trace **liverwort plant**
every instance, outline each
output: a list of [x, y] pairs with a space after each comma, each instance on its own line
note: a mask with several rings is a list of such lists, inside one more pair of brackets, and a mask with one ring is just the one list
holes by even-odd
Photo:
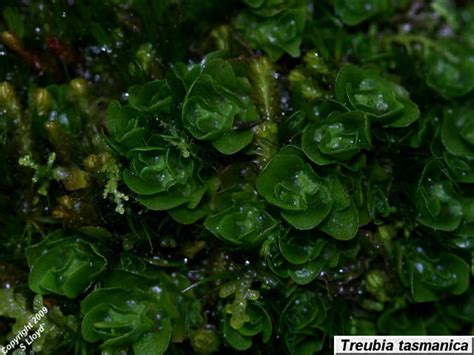
[[310, 229], [315, 227], [321, 223], [327, 216], [331, 210], [334, 201], [330, 195], [329, 182], [317, 175], [309, 164], [304, 159], [300, 150], [294, 147], [288, 146], [283, 148], [268, 164], [258, 177], [256, 183], [257, 189], [260, 195], [266, 199], [269, 203], [279, 208], [284, 219], [293, 226], [298, 229]]
[[47, 310], [39, 324], [46, 330], [25, 349], [16, 348], [14, 352], [77, 354], [219, 354], [224, 353], [302, 355], [331, 353], [335, 335], [468, 335], [474, 328], [474, 188], [474, 6], [471, 1], [437, 0], [227, 0], [29, 1], [25, 3], [6, 0], [0, 4], [0, 308], [0, 343], [11, 341], [38, 310]]

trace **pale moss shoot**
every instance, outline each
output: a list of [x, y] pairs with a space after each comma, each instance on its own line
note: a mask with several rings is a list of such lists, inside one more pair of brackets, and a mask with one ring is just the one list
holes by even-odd
[[104, 199], [111, 195], [113, 200], [116, 205], [115, 211], [120, 214], [123, 215], [125, 211], [124, 202], [129, 201], [129, 196], [119, 191], [118, 190], [118, 182], [120, 179], [120, 170], [116, 163], [115, 159], [111, 158], [105, 159], [104, 163], [99, 171], [106, 174], [108, 178], [103, 194]]
[[255, 301], [259, 299], [260, 295], [258, 291], [251, 289], [252, 284], [252, 280], [246, 277], [241, 280], [231, 282], [225, 285], [220, 289], [219, 296], [222, 298], [226, 298], [233, 294], [235, 298], [233, 302], [226, 305], [224, 310], [231, 315], [230, 324], [234, 329], [240, 329], [246, 322], [250, 321], [250, 318], [246, 312], [248, 300]]
[[[163, 135], [162, 137], [165, 141], [170, 143], [170, 144], [178, 149], [183, 157], [188, 159], [191, 155], [189, 144], [183, 137], [180, 137], [171, 135], [167, 136], [168, 135]], [[166, 127], [166, 123], [164, 123], [163, 127]]]
[[47, 196], [48, 192], [49, 183], [53, 178], [53, 165], [56, 159], [56, 153], [52, 151], [48, 156], [47, 164], [43, 165], [35, 162], [33, 158], [29, 155], [27, 155], [20, 157], [18, 162], [20, 166], [26, 167], [30, 168], [34, 170], [34, 174], [31, 181], [35, 184], [39, 183], [40, 185], [37, 191], [39, 195]]

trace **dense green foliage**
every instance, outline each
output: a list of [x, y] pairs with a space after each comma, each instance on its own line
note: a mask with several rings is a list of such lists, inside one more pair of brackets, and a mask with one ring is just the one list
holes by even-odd
[[48, 311], [36, 326], [45, 331], [29, 348], [36, 353], [113, 354], [208, 354], [212, 353], [293, 354], [332, 353], [332, 336], [344, 334], [474, 334], [474, 319], [474, 5], [469, 1], [431, 0], [127, 0], [19, 1], [3, 0], [0, 6], [0, 344], [6, 346], [43, 306]]

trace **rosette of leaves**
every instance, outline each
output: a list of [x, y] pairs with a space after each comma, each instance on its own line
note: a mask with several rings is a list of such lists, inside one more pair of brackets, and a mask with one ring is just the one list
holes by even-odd
[[346, 186], [343, 185], [342, 180], [336, 175], [330, 176], [330, 189], [332, 198], [334, 202], [331, 210], [329, 214], [321, 223], [318, 227], [318, 229], [338, 240], [348, 240], [354, 238], [357, 233], [359, 225], [359, 214], [358, 209]]
[[174, 107], [173, 92], [167, 80], [154, 80], [142, 85], [136, 85], [129, 88], [128, 93], [128, 101], [129, 105], [138, 110], [155, 115], [162, 119], [165, 116], [171, 114]]
[[303, 230], [314, 228], [320, 224], [329, 214], [334, 203], [331, 193], [329, 181], [317, 175], [312, 168], [303, 158], [302, 153], [298, 148], [291, 146], [286, 146], [277, 153], [263, 170], [257, 178], [256, 183], [257, 191], [269, 203], [279, 208], [282, 216], [288, 223], [298, 229]]
[[250, 349], [253, 343], [253, 337], [260, 336], [263, 343], [267, 343], [270, 339], [273, 330], [272, 321], [269, 314], [261, 304], [257, 302], [252, 302], [246, 306], [246, 313], [247, 319], [237, 330], [232, 326], [230, 314], [226, 314], [223, 320], [223, 335], [225, 340], [235, 349], [239, 351], [244, 351]]
[[243, 36], [253, 47], [261, 49], [274, 61], [278, 60], [285, 52], [294, 57], [300, 57], [300, 47], [304, 31], [307, 13], [307, 0], [292, 0], [288, 1], [276, 0], [249, 0], [245, 2], [250, 9], [241, 12], [237, 17], [235, 21], [235, 27], [242, 32]]
[[474, 250], [474, 198], [473, 194], [471, 190], [466, 188], [467, 189], [462, 190], [463, 198], [462, 202], [463, 206], [463, 220], [457, 229], [448, 233], [449, 234], [441, 233], [439, 234], [439, 238], [441, 242], [445, 245], [459, 249], [464, 250]]
[[304, 129], [302, 136], [302, 148], [305, 154], [315, 163], [319, 165], [337, 164], [342, 164], [349, 167], [354, 158], [358, 156], [361, 151], [370, 149], [371, 145], [371, 138], [369, 121], [366, 115], [358, 111], [331, 114], [325, 119], [311, 123]]
[[453, 155], [446, 150], [443, 154], [443, 158], [449, 170], [449, 174], [450, 178], [459, 183], [474, 183], [474, 159], [469, 158], [460, 156]]
[[108, 108], [106, 121], [109, 135], [108, 143], [118, 152], [123, 155], [127, 155], [130, 150], [145, 146], [148, 139], [154, 130], [153, 121], [159, 121], [161, 125], [160, 130], [165, 132], [165, 128], [170, 128], [170, 117], [171, 113], [176, 113], [174, 109], [173, 93], [167, 81], [163, 80], [155, 80], [142, 85], [136, 85], [129, 88], [128, 93], [128, 104], [123, 106], [117, 101], [112, 101]]
[[[368, 212], [371, 220], [376, 224], [382, 224], [384, 220], [396, 209], [388, 203], [390, 202], [389, 196], [391, 187], [393, 182], [393, 174], [392, 167], [389, 165], [380, 164], [380, 162], [374, 162], [369, 166], [368, 177], [368, 182], [360, 180], [359, 184], [366, 184], [367, 182], [366, 192]], [[363, 191], [359, 191], [357, 195], [363, 194]], [[359, 185], [359, 189], [362, 190], [362, 186]], [[361, 212], [359, 215], [362, 216]]]
[[386, 334], [393, 335], [427, 335], [427, 325], [429, 321], [425, 317], [421, 317], [415, 312], [402, 308], [392, 308], [383, 312], [377, 321], [377, 326], [380, 331]]
[[93, 343], [100, 342], [100, 347], [105, 351], [133, 349], [133, 354], [163, 354], [168, 348], [171, 341], [182, 341], [186, 335], [185, 318], [183, 314], [187, 306], [186, 299], [180, 292], [187, 286], [185, 279], [176, 274], [174, 278], [144, 264], [143, 260], [137, 257], [125, 255], [120, 258], [120, 264], [106, 276], [101, 287], [96, 289], [81, 302], [81, 311], [83, 318], [81, 329], [83, 338], [87, 341]]
[[453, 231], [457, 229], [463, 220], [463, 202], [461, 197], [453, 184], [443, 172], [438, 162], [434, 160], [430, 160], [425, 166], [418, 182], [415, 194], [415, 204], [418, 212], [417, 221], [422, 224], [431, 228], [444, 231]]
[[335, 91], [337, 100], [353, 110], [359, 110], [367, 114], [370, 120], [373, 125], [386, 127], [401, 128], [409, 126], [419, 118], [420, 112], [418, 106], [410, 98], [408, 91], [400, 85], [383, 77], [371, 70], [361, 68], [351, 64], [345, 64], [337, 75]]
[[445, 110], [443, 117], [443, 122], [441, 130], [441, 140], [446, 150], [444, 157], [453, 177], [459, 182], [470, 183], [474, 182], [474, 110], [471, 105], [466, 105]]
[[466, 293], [452, 298], [453, 302], [448, 303], [443, 301], [440, 301], [435, 304], [435, 309], [439, 315], [438, 317], [452, 333], [459, 332], [467, 326], [469, 326], [474, 318], [474, 290], [471, 286]]
[[438, 251], [431, 249], [419, 244], [415, 245], [406, 243], [399, 246], [398, 251], [399, 264], [398, 269], [399, 276], [403, 284], [410, 289], [411, 294], [415, 302], [428, 302], [438, 300], [450, 295], [459, 295], [465, 292], [469, 288], [470, 282], [470, 270], [469, 266], [464, 259], [452, 253], [444, 251]]
[[145, 142], [146, 134], [149, 128], [148, 116], [144, 112], [140, 111], [135, 108], [128, 105], [123, 106], [117, 101], [113, 101], [109, 106], [107, 112], [107, 124], [108, 132], [111, 138], [109, 142], [113, 148], [121, 154], [125, 155], [132, 149], [143, 146]]
[[251, 248], [260, 244], [270, 236], [279, 233], [280, 228], [278, 223], [267, 211], [267, 206], [263, 201], [259, 199], [257, 194], [253, 187], [249, 184], [243, 184], [245, 186], [235, 187], [215, 195], [213, 203], [217, 211], [207, 217], [204, 224], [206, 228], [218, 238], [232, 244], [245, 248]]
[[425, 39], [429, 46], [426, 50], [429, 50], [428, 54], [423, 58], [426, 68], [425, 78], [427, 85], [437, 92], [441, 95], [448, 98], [464, 96], [474, 89], [474, 58], [472, 46], [464, 44], [451, 40], [440, 41], [435, 43]]
[[[346, 175], [338, 174], [337, 177], [340, 183], [342, 184], [345, 194], [340, 196], [349, 196], [357, 211], [358, 218], [358, 222], [359, 226], [366, 225], [373, 220], [374, 216], [372, 201], [370, 201], [369, 196], [366, 177], [362, 176], [357, 173], [357, 174]], [[341, 206], [345, 206], [342, 203]]]
[[325, 323], [329, 306], [328, 300], [322, 295], [310, 290], [296, 290], [289, 298], [281, 314], [280, 323], [280, 327], [284, 332], [284, 340], [290, 354], [312, 354], [320, 351], [323, 347], [326, 330]]
[[345, 24], [352, 26], [357, 25], [377, 16], [389, 15], [395, 10], [395, 4], [396, 4], [402, 1], [382, 0], [335, 0], [334, 4], [336, 13]]
[[[303, 231], [287, 230], [286, 233], [281, 233], [278, 240], [278, 244], [279, 252], [284, 259], [284, 267], [287, 271], [287, 275], [296, 283], [300, 285], [308, 284], [318, 277], [323, 270], [337, 266], [340, 255], [340, 250], [335, 242], [321, 233], [311, 231]], [[270, 267], [277, 266], [270, 263]]]
[[[216, 52], [205, 57], [201, 63], [186, 69], [178, 68], [177, 72], [183, 81], [186, 91], [186, 95], [183, 102], [182, 117], [182, 123], [192, 136], [199, 140], [210, 141], [215, 148], [220, 152], [228, 155], [236, 153], [248, 145], [253, 139], [252, 130], [239, 128], [247, 123], [258, 122], [258, 113], [250, 95], [250, 84], [247, 78], [237, 75], [229, 61], [221, 58], [221, 53]], [[183, 71], [184, 75], [180, 75], [179, 70]]]
[[77, 235], [66, 236], [59, 232], [51, 235], [41, 242], [31, 246], [26, 249], [26, 255], [28, 264], [30, 268], [29, 279], [29, 286], [32, 291], [39, 294], [48, 294], [53, 293], [71, 298], [75, 298], [87, 289], [99, 276], [103, 272], [107, 265], [107, 260], [100, 252], [94, 244]]
[[171, 337], [171, 326], [169, 318], [160, 319], [161, 315], [161, 310], [155, 298], [137, 289], [125, 290], [118, 288], [109, 288], [105, 289], [98, 289], [86, 297], [81, 303], [81, 311], [84, 315], [82, 326], [82, 334], [85, 340], [92, 342], [102, 341], [102, 349], [126, 347], [128, 345], [132, 345], [135, 354], [163, 354], [167, 348]]
[[155, 136], [150, 139], [147, 146], [133, 149], [128, 154], [131, 159], [129, 169], [123, 170], [123, 179], [128, 187], [137, 194], [137, 200], [146, 207], [152, 210], [167, 210], [179, 220], [182, 213], [181, 209], [176, 215], [174, 213], [178, 207], [186, 207], [192, 215], [185, 219], [189, 223], [204, 216], [205, 212], [197, 207], [207, 190], [215, 185], [215, 179], [205, 179], [199, 175], [199, 163], [191, 156], [185, 157], [178, 148], [170, 144], [164, 143], [160, 137]]
[[260, 254], [264, 259], [267, 265], [274, 274], [281, 278], [288, 278], [289, 276], [288, 264], [286, 259], [283, 256], [280, 251], [279, 242], [279, 236], [271, 235], [268, 239], [264, 241], [260, 250]]
[[125, 184], [138, 195], [137, 200], [146, 207], [152, 210], [167, 210], [174, 219], [184, 224], [193, 223], [204, 216], [206, 212], [205, 207], [199, 204], [207, 190], [217, 189], [217, 180], [202, 172], [201, 165], [189, 149], [186, 134], [181, 131], [179, 126], [173, 116], [179, 113], [175, 104], [175, 98], [180, 98], [178, 84], [173, 86], [176, 92], [172, 90], [168, 80], [151, 81], [145, 85], [134, 86], [129, 89], [129, 104], [123, 107], [117, 102], [113, 102], [108, 108], [107, 123], [111, 139], [109, 141], [113, 148], [126, 157], [130, 161], [129, 168], [124, 170], [122, 174]]
[[[446, 309], [446, 302], [428, 303], [425, 311], [421, 314], [415, 311], [415, 307], [399, 308], [401, 306], [395, 306], [383, 312], [378, 319], [377, 324], [379, 331], [389, 335], [424, 335], [447, 334], [457, 334], [469, 323], [472, 316], [472, 312], [468, 307], [473, 305], [463, 303], [463, 297], [456, 297], [455, 300], [460, 302], [455, 304], [461, 307], [452, 307], [448, 303], [449, 310]], [[452, 308], [456, 308], [457, 314], [452, 314], [449, 312], [455, 310]]]

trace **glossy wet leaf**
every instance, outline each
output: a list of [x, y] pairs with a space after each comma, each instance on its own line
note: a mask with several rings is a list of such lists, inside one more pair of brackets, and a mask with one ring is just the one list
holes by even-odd
[[403, 283], [410, 287], [412, 296], [415, 302], [426, 302], [440, 299], [445, 294], [449, 294], [458, 295], [464, 293], [469, 288], [469, 266], [463, 259], [456, 255], [448, 252], [435, 252], [423, 247], [414, 247], [410, 245], [401, 249], [403, 253], [400, 274]]
[[258, 117], [256, 109], [249, 94], [248, 78], [237, 77], [231, 64], [223, 59], [215, 57], [210, 57], [198, 65], [189, 69], [192, 74], [184, 78], [185, 84], [188, 88], [184, 101], [182, 115], [183, 124], [194, 137], [200, 140], [211, 141], [215, 148], [223, 154], [234, 154], [249, 144], [253, 138], [252, 131], [238, 131], [234, 128], [239, 124], [256, 121]]
[[414, 102], [410, 100], [410, 96], [407, 90], [401, 86], [381, 76], [374, 71], [358, 67], [351, 64], [346, 64], [339, 72], [336, 79], [336, 96], [338, 100], [354, 110], [359, 110], [369, 115], [371, 124], [400, 128], [409, 126], [418, 119], [420, 115], [420, 111], [418, 107]]
[[431, 161], [425, 167], [419, 182], [415, 195], [418, 212], [417, 220], [424, 225], [437, 229], [447, 231], [455, 230], [460, 224], [463, 218], [463, 211], [461, 199], [452, 183], [447, 177], [443, 175], [439, 167], [435, 162]]
[[259, 176], [256, 183], [258, 192], [271, 204], [280, 208], [282, 217], [297, 229], [309, 229], [313, 228], [322, 222], [330, 212], [333, 202], [328, 185], [327, 181], [319, 177], [313, 170], [309, 164], [305, 162], [298, 150], [288, 147], [289, 149], [284, 149], [273, 158]]
[[266, 9], [252, 9], [257, 4], [251, 4], [251, 10], [240, 13], [235, 22], [236, 27], [242, 32], [244, 36], [252, 45], [263, 49], [272, 60], [278, 60], [285, 52], [294, 57], [300, 57], [300, 47], [306, 20], [306, 0], [293, 1], [291, 7], [284, 3], [279, 6], [289, 7], [282, 11], [278, 11], [278, 5], [274, 5], [266, 4], [261, 7]]
[[443, 96], [448, 97], [457, 97], [465, 95], [474, 89], [474, 58], [470, 52], [461, 44], [454, 42], [449, 42], [441, 42], [442, 48], [441, 52], [432, 54], [426, 59], [427, 65], [427, 72], [426, 81], [429, 86]]
[[234, 349], [241, 351], [249, 350], [252, 345], [252, 338], [258, 335], [260, 335], [263, 342], [267, 343], [272, 333], [272, 323], [268, 313], [260, 304], [252, 304], [247, 309], [248, 320], [238, 329], [234, 329], [227, 316], [224, 322], [223, 332], [224, 338]]
[[65, 296], [69, 298], [75, 298], [86, 290], [99, 276], [104, 271], [107, 264], [107, 260], [94, 245], [77, 235], [63, 236], [56, 234], [38, 244], [30, 246], [26, 252], [27, 260], [31, 270], [29, 277], [29, 285], [32, 290], [39, 294], [56, 294]]
[[302, 148], [306, 155], [314, 162], [319, 165], [324, 165], [338, 163], [348, 163], [363, 150], [370, 149], [371, 139], [369, 122], [366, 116], [360, 112], [355, 111], [351, 112], [331, 115], [325, 119], [311, 124], [304, 129], [302, 137]]

